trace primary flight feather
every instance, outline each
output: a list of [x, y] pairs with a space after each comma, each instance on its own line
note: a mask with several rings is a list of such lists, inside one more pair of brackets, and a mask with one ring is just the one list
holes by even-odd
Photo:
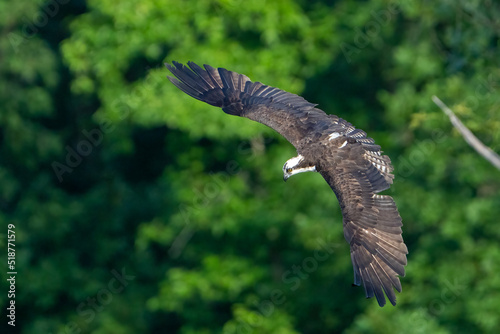
[[248, 118], [271, 127], [283, 136], [296, 148], [298, 156], [288, 160], [283, 167], [284, 181], [294, 174], [310, 171], [319, 172], [330, 186], [338, 198], [343, 217], [344, 236], [349, 244], [354, 272], [354, 284], [359, 285], [363, 283], [367, 298], [375, 296], [380, 306], [384, 306], [386, 302], [384, 291], [392, 305], [397, 304], [394, 289], [401, 293], [401, 284], [398, 276], [405, 276], [405, 271], [407, 248], [402, 238], [402, 221], [392, 197], [378, 193], [389, 188], [393, 181], [393, 169], [389, 157], [381, 154], [380, 147], [361, 130], [355, 128], [348, 122], [334, 115], [328, 115], [301, 97], [258, 82], [252, 82], [247, 76], [220, 68], [216, 69], [208, 65], [203, 68], [192, 62], [188, 62], [189, 68], [177, 62], [173, 62], [173, 66], [169, 64], [165, 65], [175, 77], [168, 77], [171, 82], [184, 92], [194, 98], [220, 108], [229, 114]]

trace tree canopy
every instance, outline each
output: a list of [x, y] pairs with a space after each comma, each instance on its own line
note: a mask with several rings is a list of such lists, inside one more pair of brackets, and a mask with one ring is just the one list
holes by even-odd
[[[500, 153], [499, 81], [500, 5], [493, 1], [359, 1], [125, 0], [21, 1], [0, 3], [0, 106], [0, 218], [4, 227], [1, 242], [7, 263], [7, 225], [15, 225], [16, 327], [9, 325], [4, 315], [1, 332], [34, 333], [280, 333], [492, 333], [500, 331], [500, 245], [500, 171], [474, 151], [430, 98], [438, 95], [485, 145]], [[367, 132], [391, 158], [395, 169], [394, 185], [386, 193], [394, 197], [403, 220], [403, 236], [409, 249], [407, 272], [397, 306], [380, 308], [375, 300], [365, 300], [363, 288], [351, 287], [353, 276], [348, 244], [344, 241], [340, 209], [333, 193], [319, 174], [303, 173], [283, 183], [281, 165], [296, 153], [291, 144], [267, 127], [223, 112], [186, 96], [167, 80], [163, 63], [174, 60], [224, 67], [259, 81], [300, 95], [330, 114], [335, 114]], [[2, 279], [0, 303], [5, 311], [9, 304], [9, 281]]]

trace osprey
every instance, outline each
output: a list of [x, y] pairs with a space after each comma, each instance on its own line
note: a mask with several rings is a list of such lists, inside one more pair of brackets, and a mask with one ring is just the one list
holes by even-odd
[[355, 128], [348, 122], [334, 115], [328, 115], [300, 96], [257, 82], [252, 82], [247, 76], [220, 68], [216, 69], [205, 64], [203, 68], [192, 62], [188, 62], [189, 68], [177, 62], [173, 62], [173, 66], [169, 64], [165, 65], [175, 77], [168, 77], [171, 82], [182, 91], [194, 98], [220, 108], [227, 114], [245, 117], [271, 127], [283, 136], [296, 148], [298, 156], [290, 159], [283, 166], [284, 180], [295, 174], [311, 171], [320, 173], [336, 195], [342, 211], [344, 236], [350, 246], [351, 259], [354, 271], [354, 284], [359, 286], [362, 281], [367, 298], [375, 296], [380, 306], [384, 306], [386, 302], [384, 292], [393, 306], [397, 303], [393, 287], [400, 293], [402, 288], [398, 275], [404, 276], [408, 250], [402, 238], [402, 221], [392, 197], [378, 193], [389, 188], [393, 181], [393, 168], [389, 157], [381, 154], [380, 147], [361, 130]]

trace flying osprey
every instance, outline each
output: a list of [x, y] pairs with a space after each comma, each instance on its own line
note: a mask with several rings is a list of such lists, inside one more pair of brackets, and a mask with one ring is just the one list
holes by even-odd
[[402, 238], [402, 222], [394, 201], [390, 196], [376, 194], [389, 188], [393, 181], [391, 161], [389, 157], [381, 154], [380, 147], [361, 130], [355, 128], [348, 122], [334, 115], [328, 115], [300, 96], [257, 82], [252, 82], [247, 76], [220, 68], [216, 69], [205, 64], [203, 68], [192, 62], [188, 62], [189, 68], [177, 62], [173, 62], [173, 66], [169, 64], [165, 65], [175, 77], [168, 77], [173, 84], [187, 94], [196, 99], [221, 108], [225, 113], [248, 118], [271, 127], [287, 139], [297, 150], [299, 156], [289, 159], [283, 166], [284, 180], [295, 174], [311, 171], [319, 172], [330, 186], [336, 195], [342, 211], [344, 235], [350, 246], [351, 258], [354, 270], [354, 284], [359, 286], [363, 282], [367, 298], [375, 296], [380, 306], [385, 306], [384, 290], [391, 304], [396, 305], [396, 298], [393, 287], [401, 293], [401, 284], [397, 275], [404, 276], [408, 250]]

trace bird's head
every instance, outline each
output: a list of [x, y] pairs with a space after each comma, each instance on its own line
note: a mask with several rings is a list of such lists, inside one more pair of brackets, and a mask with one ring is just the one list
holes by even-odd
[[286, 182], [288, 178], [295, 174], [312, 171], [316, 171], [316, 167], [305, 161], [304, 157], [302, 155], [298, 155], [298, 156], [292, 158], [285, 162], [284, 166], [283, 167], [283, 178]]

